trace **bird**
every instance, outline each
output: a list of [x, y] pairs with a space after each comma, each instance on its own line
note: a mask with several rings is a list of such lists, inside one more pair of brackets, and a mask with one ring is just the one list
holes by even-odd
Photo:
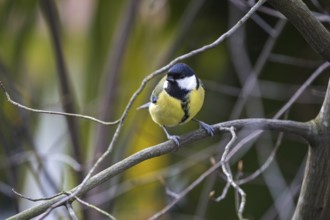
[[202, 107], [204, 100], [205, 93], [202, 82], [196, 75], [194, 70], [185, 63], [176, 63], [168, 71], [168, 72], [157, 84], [151, 94], [149, 102], [139, 107], [138, 109], [144, 108], [148, 108], [152, 120], [160, 126], [164, 131], [168, 139], [174, 141], [177, 146], [179, 146], [179, 136], [175, 135], [170, 135], [166, 128], [168, 127], [172, 127], [184, 124], [192, 120], [198, 123], [200, 127], [204, 129], [209, 135], [214, 135], [214, 129], [206, 123], [194, 118]]

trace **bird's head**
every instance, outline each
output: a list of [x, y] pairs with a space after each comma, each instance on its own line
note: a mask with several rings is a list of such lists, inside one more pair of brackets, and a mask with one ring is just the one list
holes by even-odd
[[183, 90], [189, 91], [197, 88], [198, 86], [198, 81], [195, 74], [194, 70], [193, 70], [187, 65], [183, 63], [178, 63], [171, 67], [168, 72], [164, 86], [165, 90], [169, 86], [176, 86]]

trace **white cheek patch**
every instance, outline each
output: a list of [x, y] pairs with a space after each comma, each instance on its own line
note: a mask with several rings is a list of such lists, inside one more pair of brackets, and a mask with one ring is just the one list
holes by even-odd
[[188, 77], [186, 77], [182, 79], [177, 80], [178, 85], [181, 89], [190, 90], [196, 89], [197, 85], [197, 80], [195, 75]]
[[163, 89], [167, 89], [168, 87], [168, 81], [166, 79], [163, 85]]

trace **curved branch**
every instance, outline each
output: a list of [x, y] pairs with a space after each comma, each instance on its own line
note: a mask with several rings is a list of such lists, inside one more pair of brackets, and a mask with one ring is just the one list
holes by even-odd
[[313, 49], [327, 60], [330, 61], [330, 34], [320, 21], [315, 17], [302, 0], [268, 0], [269, 3], [275, 8], [288, 18], [288, 19], [296, 28], [301, 34], [307, 42]]
[[[115, 176], [140, 163], [146, 160], [166, 154], [177, 150], [177, 145], [171, 141], [167, 141], [160, 144], [150, 147], [144, 149], [122, 160], [108, 168], [91, 177], [81, 189], [76, 196], [80, 196], [85, 193]], [[215, 135], [219, 135], [222, 134], [221, 128], [234, 126], [237, 129], [264, 130], [278, 131], [295, 134], [309, 141], [312, 141], [312, 124], [309, 122], [297, 122], [286, 120], [262, 119], [239, 119], [241, 120], [236, 120], [224, 122], [213, 125], [215, 131]], [[67, 196], [62, 195], [57, 197], [19, 213], [9, 218], [9, 220], [18, 219], [30, 219], [41, 214], [54, 204]], [[187, 144], [203, 139], [210, 136], [202, 129], [200, 129], [184, 135], [180, 137], [180, 147]], [[69, 191], [74, 192], [76, 188]]]

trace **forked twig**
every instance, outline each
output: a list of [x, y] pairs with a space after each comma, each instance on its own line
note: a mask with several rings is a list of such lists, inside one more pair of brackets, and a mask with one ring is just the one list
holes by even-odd
[[[227, 183], [229, 183], [239, 194], [241, 198], [239, 207], [237, 211], [237, 216], [238, 214], [239, 219], [244, 219], [243, 216], [246, 200], [246, 194], [240, 186], [234, 181], [230, 167], [228, 162], [228, 158], [227, 158], [230, 148], [233, 144], [237, 138], [234, 129], [234, 127], [229, 127], [231, 128], [222, 128], [231, 132], [232, 137], [230, 141], [226, 146], [222, 156], [221, 159], [222, 164], [222, 168], [223, 172], [227, 178]], [[228, 190], [229, 189], [225, 190], [228, 191]], [[225, 189], [227, 188], [226, 186]]]

